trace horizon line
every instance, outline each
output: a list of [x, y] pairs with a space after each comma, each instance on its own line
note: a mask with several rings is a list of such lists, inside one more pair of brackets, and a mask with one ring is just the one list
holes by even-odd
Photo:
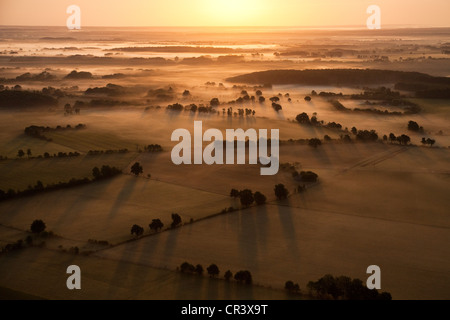
[[[332, 28], [341, 29], [349, 28], [356, 29], [367, 29], [366, 25], [315, 25], [309, 26], [293, 25], [289, 26], [289, 25], [284, 26], [280, 25], [270, 25], [264, 26], [260, 25], [250, 26], [238, 26], [240, 25], [230, 26], [198, 25], [197, 26], [167, 25], [148, 25], [146, 26], [140, 25], [87, 25], [80, 29], [86, 28], [293, 28], [316, 29], [328, 29]], [[403, 29], [407, 28], [416, 29], [427, 29], [450, 28], [450, 25], [447, 26], [433, 25], [395, 24], [387, 24], [377, 31], [385, 29]], [[67, 28], [66, 25], [15, 25], [11, 24], [5, 25], [0, 25], [0, 27], [31, 27], [29, 28], [38, 27], [56, 27]], [[374, 32], [378, 30], [370, 30]]]

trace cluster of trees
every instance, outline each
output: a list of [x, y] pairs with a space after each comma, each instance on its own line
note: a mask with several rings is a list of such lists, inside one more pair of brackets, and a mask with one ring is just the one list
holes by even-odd
[[85, 129], [86, 125], [81, 123], [73, 127], [71, 125], [61, 126], [59, 125], [54, 128], [50, 127], [39, 126], [33, 125], [29, 126], [24, 129], [24, 133], [29, 136], [47, 141], [52, 141], [52, 139], [46, 137], [43, 133], [48, 132], [67, 130], [76, 130]]
[[310, 146], [314, 148], [316, 148], [322, 144], [321, 140], [317, 138], [311, 138], [313, 139], [309, 139], [308, 144]]
[[194, 113], [198, 111], [200, 113], [211, 113], [216, 111], [214, 110], [213, 110], [211, 106], [205, 106], [202, 104], [201, 103], [198, 107], [196, 104], [191, 104], [187, 106], [185, 106], [185, 110], [189, 110]]
[[423, 132], [424, 130], [425, 129], [416, 122], [411, 120], [412, 121], [409, 121], [407, 126], [408, 130], [418, 132]]
[[241, 203], [244, 207], [248, 207], [249, 206], [254, 202], [258, 205], [262, 205], [266, 202], [266, 198], [261, 192], [257, 191], [254, 194], [251, 190], [247, 189], [246, 189], [239, 191], [235, 189], [232, 189], [230, 193], [230, 197], [237, 198], [239, 198]]
[[145, 151], [150, 152], [162, 152], [163, 150], [162, 146], [158, 144], [151, 144], [144, 147], [144, 149]]
[[356, 139], [365, 142], [374, 142], [378, 140], [378, 135], [375, 130], [358, 130], [358, 132], [356, 134]]
[[73, 178], [67, 182], [61, 182], [50, 184], [44, 185], [39, 179], [34, 186], [29, 185], [27, 189], [17, 191], [10, 189], [6, 192], [0, 189], [0, 201], [2, 201], [18, 197], [25, 196], [33, 195], [38, 193], [56, 190], [69, 188], [82, 185], [91, 183], [94, 181], [101, 179], [110, 178], [121, 173], [122, 171], [114, 167], [111, 167], [106, 165], [99, 169], [96, 166], [92, 171], [95, 179], [83, 178], [81, 179]]
[[295, 119], [299, 124], [306, 125], [322, 126], [326, 128], [342, 130], [342, 125], [338, 123], [334, 122], [330, 122], [326, 124], [322, 121], [318, 120], [316, 115], [315, 114], [310, 118], [308, 114], [304, 112], [302, 113], [297, 115]]
[[285, 286], [284, 288], [290, 293], [296, 294], [300, 294], [301, 292], [300, 288], [298, 283], [293, 284], [295, 283], [289, 279], [287, 282], [286, 280]]
[[0, 93], [0, 108], [10, 108], [13, 110], [18, 108], [33, 107], [56, 107], [58, 103], [57, 99], [50, 96], [42, 93], [38, 91], [18, 90], [2, 90]]
[[233, 112], [233, 108], [231, 107], [230, 107], [226, 109], [224, 107], [222, 110], [222, 114], [226, 114], [225, 113], [229, 116], [246, 116], [255, 115], [256, 113], [256, 111], [252, 109], [248, 108], [238, 108], [237, 111]]
[[60, 158], [73, 157], [77, 157], [81, 155], [79, 152], [68, 152], [70, 153], [63, 152], [59, 152], [52, 155], [51, 155], [47, 152], [44, 153], [44, 155], [40, 155], [36, 157], [32, 157], [32, 154], [31, 149], [27, 149], [26, 153], [23, 149], [19, 149], [17, 155], [18, 158], [23, 158], [25, 155], [26, 154], [29, 159], [32, 158], [40, 158], [38, 159], [45, 158], [49, 158], [56, 157]]
[[80, 114], [80, 108], [76, 107], [72, 107], [68, 102], [64, 107], [64, 115], [71, 115], [75, 113], [76, 114]]
[[97, 167], [92, 168], [92, 173], [94, 177], [94, 180], [99, 180], [113, 177], [117, 175], [122, 173], [122, 170], [119, 169], [115, 167], [112, 167], [108, 165], [103, 165], [100, 169]]
[[[164, 226], [163, 222], [159, 219], [152, 219], [152, 221], [149, 225], [150, 231], [159, 232]], [[142, 236], [144, 232], [144, 228], [140, 225], [134, 224], [131, 228], [131, 235], [134, 235], [133, 234], [137, 237], [138, 237]], [[182, 221], [181, 217], [178, 213], [174, 213], [171, 215], [172, 219], [171, 227], [174, 228], [180, 225]]]
[[421, 141], [421, 143], [424, 145], [428, 145], [426, 144], [430, 145], [430, 147], [434, 146], [432, 145], [435, 144], [436, 141], [434, 139], [428, 138], [426, 139], [424, 136]]
[[308, 69], [304, 70], [272, 70], [250, 73], [233, 77], [227, 79], [227, 81], [238, 83], [260, 83], [283, 84], [317, 85], [322, 86], [368, 85], [403, 82], [410, 83], [431, 83], [448, 86], [450, 85], [450, 80], [446, 77], [436, 77], [417, 72], [410, 72], [387, 70], [365, 69]]
[[88, 243], [98, 245], [104, 246], [108, 246], [111, 244], [108, 241], [104, 240], [88, 239]]
[[88, 155], [94, 155], [111, 154], [119, 154], [128, 153], [129, 151], [129, 150], [125, 148], [126, 149], [110, 150], [112, 149], [104, 150], [89, 150], [87, 154]]
[[324, 276], [317, 281], [312, 281], [308, 282], [307, 287], [309, 289], [311, 296], [320, 299], [349, 300], [392, 300], [391, 294], [387, 292], [379, 292], [375, 289], [368, 289], [360, 279], [354, 279], [344, 276], [334, 277], [328, 274]]
[[[204, 270], [202, 265], [198, 264], [195, 267], [192, 263], [184, 262], [178, 268], [180, 272], [188, 274], [192, 274], [203, 275]], [[252, 276], [249, 270], [241, 270], [235, 273], [234, 278], [237, 282], [247, 284], [249, 285], [252, 284]], [[210, 264], [206, 269], [208, 275], [212, 278], [217, 278], [220, 273], [219, 267], [215, 264]], [[228, 281], [233, 277], [233, 273], [228, 269], [224, 274], [224, 280]]]
[[396, 136], [392, 133], [390, 133], [389, 136], [389, 140], [391, 143], [396, 142], [397, 142], [401, 145], [406, 145], [411, 141], [410, 137], [404, 134], [400, 135], [401, 136]]
[[[25, 239], [25, 241], [21, 239], [20, 239], [15, 242], [9, 243], [0, 250], [0, 253], [5, 253], [15, 251], [24, 248], [24, 243], [30, 247], [33, 243], [33, 237], [29, 234]], [[30, 230], [33, 234], [38, 235], [42, 237], [52, 236], [54, 232], [47, 232], [45, 231], [46, 227], [45, 223], [41, 220], [34, 220], [30, 226]]]
[[316, 182], [318, 179], [318, 175], [315, 173], [311, 171], [301, 171], [299, 174], [299, 172], [295, 170], [292, 174], [293, 177], [301, 181], [308, 182]]

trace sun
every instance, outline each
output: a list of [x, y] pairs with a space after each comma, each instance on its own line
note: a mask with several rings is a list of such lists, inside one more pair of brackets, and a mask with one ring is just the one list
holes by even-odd
[[205, 13], [205, 20], [207, 20], [209, 25], [224, 26], [237, 26], [256, 25], [260, 23], [262, 10], [265, 0], [206, 0], [204, 5]]

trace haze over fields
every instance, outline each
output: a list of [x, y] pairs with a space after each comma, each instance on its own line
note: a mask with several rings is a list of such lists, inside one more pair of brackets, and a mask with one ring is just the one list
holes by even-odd
[[[289, 299], [332, 298], [331, 294], [316, 292], [308, 283], [329, 274], [367, 281], [366, 267], [377, 264], [381, 269], [381, 292], [389, 292], [393, 299], [450, 299], [450, 197], [450, 28], [347, 29], [317, 29], [253, 27], [157, 27], [151, 28], [87, 27], [69, 32], [66, 27], [2, 26], [0, 32], [0, 298], [91, 299]], [[218, 129], [224, 136], [227, 129], [279, 129], [279, 169], [276, 175], [260, 175], [261, 164], [233, 164], [174, 164], [171, 158], [172, 148], [179, 143], [170, 138], [175, 129], [186, 129], [193, 135], [195, 121], [202, 121], [203, 130]], [[82, 290], [66, 289], [66, 267], [77, 264], [82, 269]], [[252, 276], [251, 284], [242, 283], [233, 276], [246, 269]], [[220, 273], [209, 278], [207, 267], [216, 263]], [[35, 219], [45, 222], [45, 231], [30, 227]], [[284, 290], [287, 280], [299, 285], [300, 295], [297, 289]], [[288, 195], [273, 190], [282, 183]], [[233, 274], [229, 280], [224, 279], [227, 269]]]

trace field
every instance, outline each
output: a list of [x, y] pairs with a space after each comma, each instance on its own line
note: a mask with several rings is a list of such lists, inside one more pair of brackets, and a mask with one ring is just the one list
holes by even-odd
[[[387, 30], [383, 38], [367, 42], [366, 32], [296, 31], [232, 33], [161, 31], [103, 33], [97, 29], [73, 34], [74, 43], [65, 43], [61, 31], [48, 29], [49, 40], [35, 38], [37, 30], [27, 28], [28, 40], [12, 29], [1, 27], [0, 40], [6, 36], [19, 54], [8, 54], [11, 48], [0, 42], [0, 128], [0, 299], [309, 299], [307, 283], [328, 274], [361, 279], [365, 283], [367, 266], [378, 265], [381, 269], [381, 291], [391, 292], [393, 299], [450, 299], [450, 215], [450, 168], [450, 99], [441, 97], [423, 98], [415, 91], [396, 91], [396, 81], [387, 82], [383, 77], [352, 86], [345, 76], [332, 83], [314, 77], [314, 84], [285, 83], [283, 76], [271, 79], [273, 83], [231, 82], [232, 77], [260, 71], [312, 69], [311, 74], [323, 73], [323, 69], [364, 69], [400, 71], [423, 72], [425, 78], [447, 88], [449, 60], [442, 52], [450, 31], [444, 28], [438, 37], [429, 30]], [[279, 172], [270, 176], [260, 175], [261, 164], [174, 164], [170, 155], [177, 142], [170, 138], [175, 129], [186, 129], [193, 135], [195, 121], [202, 121], [203, 131], [216, 128], [224, 135], [227, 129], [279, 129]], [[247, 206], [229, 195], [232, 189], [258, 191], [266, 196], [265, 204]], [[65, 268], [73, 263], [82, 267], [82, 291], [67, 291]], [[254, 284], [246, 285], [224, 280], [225, 271], [250, 270]], [[93, 168], [107, 165], [122, 170], [121, 174], [94, 180]], [[92, 178], [91, 182], [56, 190], [40, 190], [50, 185], [74, 179]], [[202, 276], [179, 272], [181, 263], [201, 264], [205, 271]], [[26, 100], [30, 90], [55, 102], [50, 105], [36, 105], [37, 100]], [[294, 177], [303, 170], [317, 173], [318, 181], [306, 182]], [[29, 228], [36, 218], [45, 221], [46, 231], [35, 235]], [[289, 294], [283, 287], [288, 280], [298, 283], [303, 295]], [[32, 125], [46, 127], [41, 138], [28, 135], [23, 130]], [[209, 279], [205, 269], [214, 262], [221, 269], [218, 279]], [[273, 189], [282, 183], [289, 192], [287, 199], [278, 199]], [[148, 228], [153, 219], [160, 219], [164, 226], [157, 232]], [[131, 234], [133, 224], [143, 227], [143, 235]], [[33, 189], [34, 195], [14, 196], [14, 192]], [[48, 81], [39, 78], [44, 70], [54, 76]], [[176, 227], [171, 226], [175, 212], [182, 220]], [[233, 55], [217, 53], [231, 48], [238, 48]], [[160, 145], [161, 151], [148, 151], [148, 145]], [[423, 129], [408, 130], [410, 120]], [[22, 240], [22, 249], [10, 249], [15, 242]], [[132, 173], [137, 163], [142, 166], [142, 172]], [[168, 36], [176, 47], [165, 47]], [[277, 112], [270, 98], [283, 107]], [[390, 56], [379, 62], [371, 56]], [[306, 49], [307, 57], [294, 53]], [[390, 50], [402, 38], [396, 52]], [[401, 135], [411, 138], [402, 144]], [[411, 113], [407, 106], [418, 105]], [[432, 58], [422, 59], [422, 51]], [[377, 110], [361, 112], [354, 108]], [[307, 112], [308, 122], [300, 115]], [[117, 41], [119, 35], [128, 42]], [[86, 128], [74, 129], [79, 123]], [[93, 149], [102, 154], [91, 155]], [[206, 43], [213, 47], [199, 48]]]

